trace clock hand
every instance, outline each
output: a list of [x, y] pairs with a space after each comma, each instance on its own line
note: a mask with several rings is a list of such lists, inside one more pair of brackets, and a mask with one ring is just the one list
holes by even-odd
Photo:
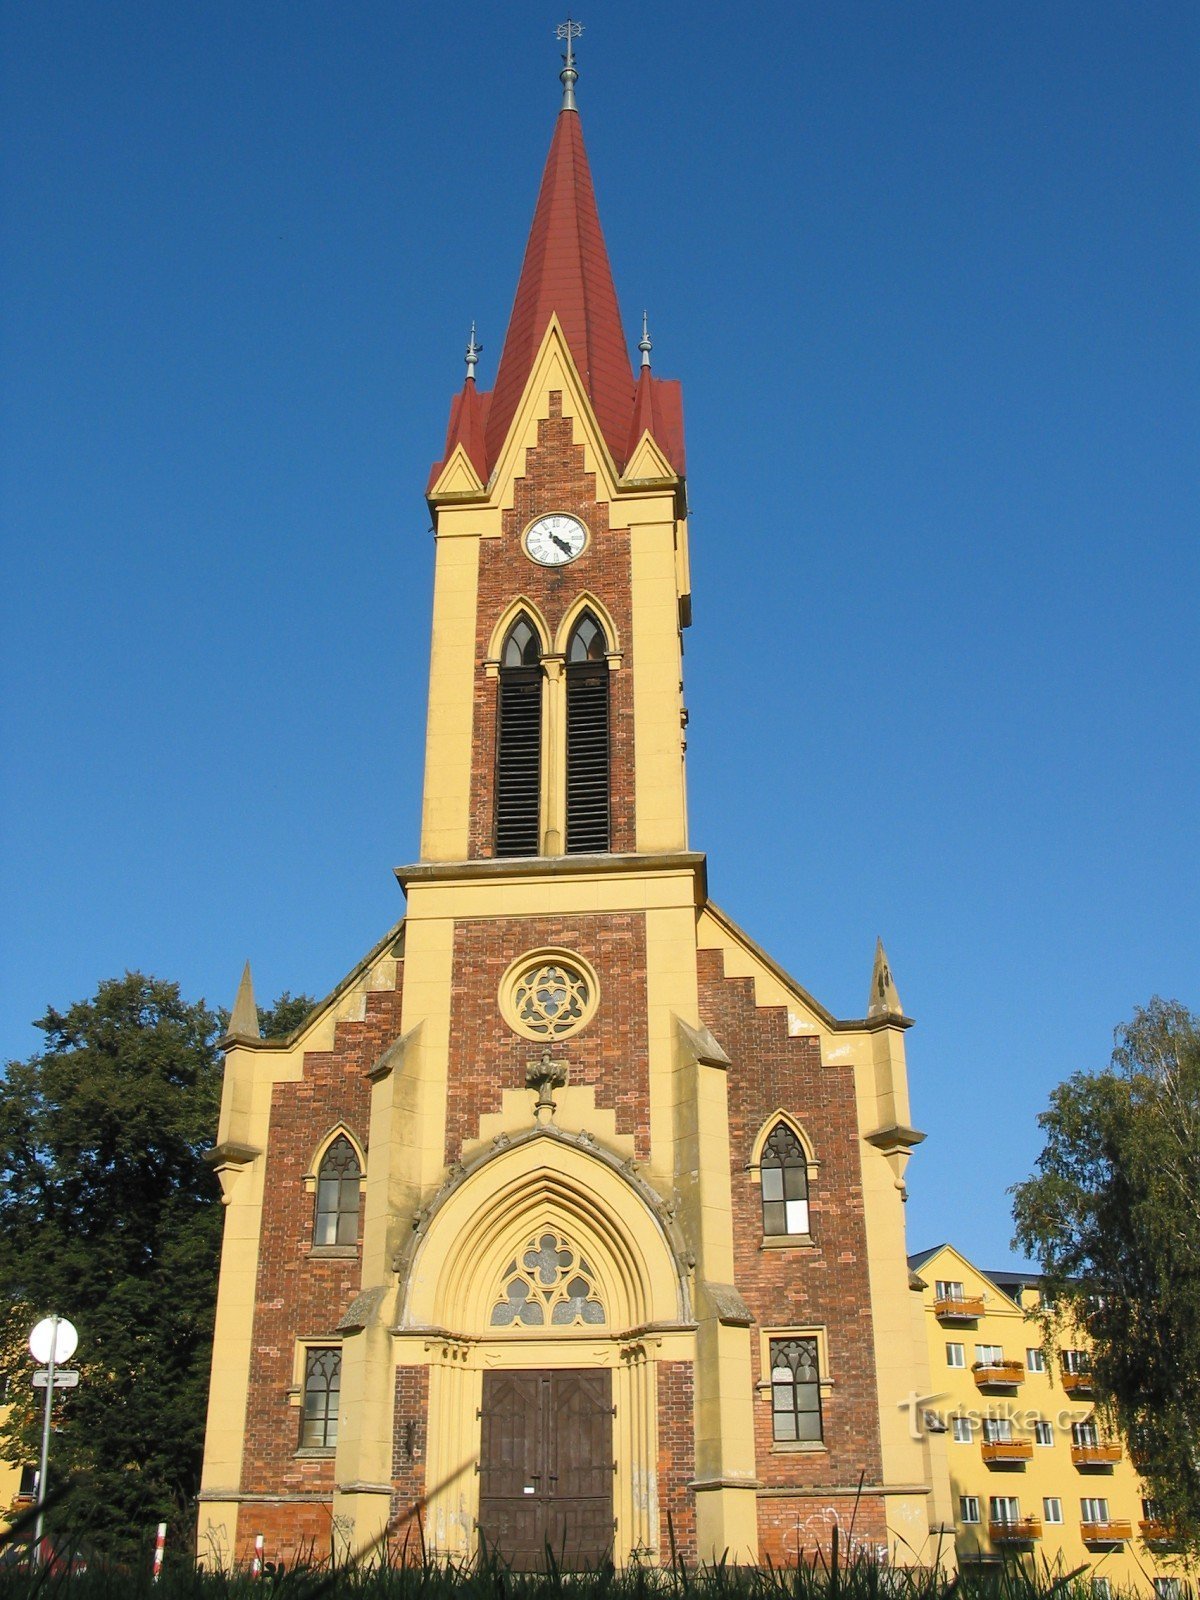
[[560, 548], [566, 555], [571, 555], [572, 552], [570, 544], [552, 531], [549, 535], [552, 542]]

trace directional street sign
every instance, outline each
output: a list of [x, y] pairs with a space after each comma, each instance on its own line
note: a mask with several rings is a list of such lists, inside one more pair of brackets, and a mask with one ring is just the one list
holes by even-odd
[[[54, 1389], [71, 1388], [78, 1385], [80, 1376], [78, 1370], [57, 1368], [54, 1375]], [[39, 1368], [32, 1374], [32, 1383], [34, 1387], [47, 1388], [49, 1381], [49, 1368]]]

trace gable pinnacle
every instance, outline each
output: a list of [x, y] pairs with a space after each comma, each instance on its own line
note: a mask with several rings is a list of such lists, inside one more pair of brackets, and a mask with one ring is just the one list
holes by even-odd
[[246, 961], [228, 1027], [228, 1036], [255, 1039], [261, 1037], [249, 961]]
[[573, 40], [579, 37], [583, 30], [583, 24], [572, 21], [568, 16], [567, 21], [556, 28], [556, 38], [565, 41], [566, 49], [563, 59], [565, 65], [559, 75], [563, 86], [563, 95], [562, 110], [578, 111], [574, 95], [574, 88], [578, 75], [574, 62]]
[[476, 323], [472, 320], [470, 335], [465, 354], [465, 358], [467, 369], [467, 380], [475, 381], [475, 369], [479, 356], [482, 352], [484, 346], [476, 342]]
[[650, 353], [652, 349], [652, 342], [648, 333], [648, 314], [644, 309], [642, 321], [642, 336], [637, 347], [641, 353], [641, 368], [650, 368]]
[[903, 1016], [903, 1011], [881, 938], [877, 938], [867, 1016]]

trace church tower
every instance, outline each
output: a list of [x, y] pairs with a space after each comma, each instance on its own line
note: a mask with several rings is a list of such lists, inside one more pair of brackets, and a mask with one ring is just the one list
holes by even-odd
[[920, 1295], [909, 1286], [903, 1216], [905, 1161], [921, 1136], [909, 1126], [902, 1010], [880, 949], [866, 1017], [837, 1021], [714, 906], [687, 833], [681, 631], [691, 618], [681, 387], [654, 374], [646, 323], [632, 368], [575, 103], [574, 25], [567, 24], [563, 93], [493, 388], [479, 391], [474, 328], [443, 451], [426, 487], [436, 541], [421, 859], [397, 870], [407, 914], [287, 1041], [260, 1040], [248, 982], [232, 1020], [215, 1164], [227, 1204], [199, 1535], [202, 1559], [241, 1560], [261, 1533], [269, 1554], [427, 1551], [457, 1561], [491, 1548], [520, 1568], [539, 1565], [548, 1545], [565, 1566], [688, 1558], [791, 1561], [828, 1544], [834, 1527], [897, 1560], [929, 1560], [949, 1508], [944, 1451], [912, 1425], [911, 1397], [930, 1389]]

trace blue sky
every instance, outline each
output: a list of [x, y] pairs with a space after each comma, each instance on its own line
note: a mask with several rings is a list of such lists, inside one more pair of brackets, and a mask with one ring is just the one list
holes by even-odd
[[[906, 1010], [914, 1119], [930, 1136], [910, 1165], [912, 1248], [949, 1238], [987, 1265], [1009, 1262], [1007, 1185], [1028, 1174], [1039, 1147], [1036, 1115], [1063, 1076], [1107, 1061], [1113, 1027], [1157, 991], [1199, 1005], [1197, 485], [1199, 13], [1192, 3], [859, 3], [690, 7], [609, 2], [584, 15], [579, 98], [606, 236], [631, 340], [648, 306], [657, 373], [685, 380], [696, 622], [686, 638], [692, 843], [709, 853], [712, 896], [834, 1012], [862, 1015], [875, 936], [883, 934]], [[3, 977], [0, 1052], [23, 1057], [39, 1044], [30, 1020], [130, 966], [179, 980], [187, 994], [229, 1004], [247, 955], [260, 993], [328, 990], [404, 909], [390, 869], [417, 856], [432, 555], [423, 491], [475, 317], [492, 381], [558, 98], [555, 13], [541, 8], [310, 0], [165, 6], [158, 0], [10, 0], [0, 9], [3, 166]]]

